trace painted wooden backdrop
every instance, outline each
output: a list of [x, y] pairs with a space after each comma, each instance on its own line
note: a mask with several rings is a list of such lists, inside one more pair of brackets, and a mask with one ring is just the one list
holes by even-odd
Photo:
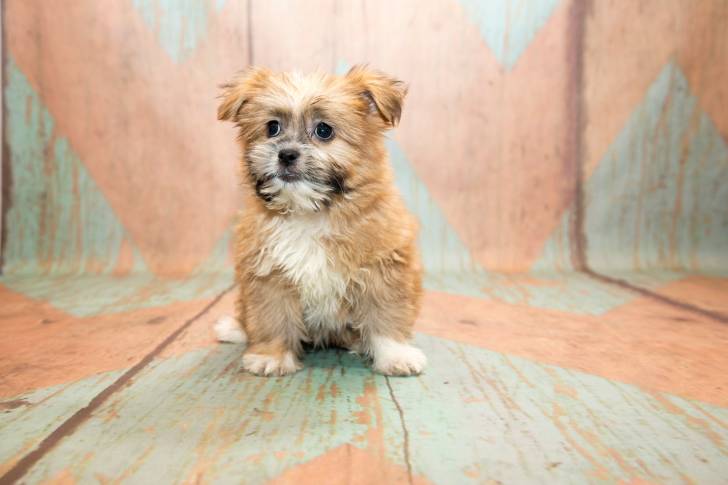
[[409, 82], [410, 93], [400, 128], [391, 137], [391, 148], [401, 187], [426, 227], [422, 240], [432, 271], [525, 271], [575, 263], [607, 270], [666, 269], [711, 272], [725, 268], [728, 239], [727, 139], [728, 129], [728, 41], [725, 1], [584, 2], [564, 0], [514, 1], [252, 1], [75, 0], [62, 5], [31, 1], [6, 1], [6, 135], [4, 272], [10, 274], [43, 271], [148, 271], [157, 275], [187, 275], [206, 265], [227, 242], [231, 220], [237, 206], [233, 129], [214, 121], [217, 85], [251, 62], [280, 69], [343, 71], [353, 63], [368, 62]]
[[[156, 436], [157, 444], [130, 454], [101, 474], [109, 459], [65, 439], [78, 429], [100, 441], [119, 408], [138, 417], [139, 393], [167, 382], [163, 376], [193, 376], [189, 389], [167, 390], [218, 414], [197, 437], [202, 448], [179, 453], [180, 479], [219, 473], [226, 453], [245, 448], [232, 433], [215, 450], [200, 451], [229, 416], [232, 403], [260, 387], [254, 379], [216, 405], [198, 397], [217, 392], [204, 379], [236, 363], [234, 351], [213, 351], [207, 329], [215, 314], [231, 309], [231, 225], [240, 203], [236, 178], [237, 155], [234, 128], [216, 121], [217, 87], [246, 65], [338, 72], [363, 61], [405, 80], [411, 86], [400, 126], [387, 141], [398, 187], [423, 225], [421, 238], [429, 294], [417, 328], [436, 368], [464, 358], [472, 366], [450, 378], [441, 368], [411, 384], [386, 382], [338, 354], [322, 354], [308, 376], [237, 416], [270, 428], [265, 413], [284, 413], [288, 393], [321, 391], [326, 413], [309, 418], [321, 428], [338, 414], [354, 416], [355, 427], [323, 439], [304, 425], [294, 448], [248, 438], [271, 453], [249, 454], [239, 473], [262, 481], [288, 470], [287, 481], [334, 469], [343, 460], [356, 469], [378, 468], [389, 479], [445, 481], [457, 471], [465, 482], [500, 478], [521, 483], [542, 476], [526, 465], [516, 440], [503, 451], [489, 448], [504, 431], [472, 438], [460, 452], [440, 463], [426, 441], [434, 437], [454, 448], [470, 422], [485, 429], [521, 408], [543, 413], [546, 424], [531, 416], [534, 450], [554, 449], [535, 429], [541, 426], [569, 441], [561, 416], [584, 425], [588, 413], [616, 413], [575, 430], [570, 450], [534, 466], [564, 479], [669, 481], [681, 474], [709, 484], [726, 477], [727, 335], [728, 245], [728, 1], [722, 0], [81, 0], [8, 0], [4, 1], [2, 223], [0, 294], [0, 393], [11, 412], [0, 425], [14, 439], [0, 444], [0, 475], [46, 478], [121, 477], [164, 462], [166, 434], [154, 434], [154, 419], [133, 429]], [[639, 433], [670, 428], [710, 456], [683, 454], [677, 438], [666, 431], [654, 440], [668, 447], [644, 459]], [[559, 402], [540, 411], [510, 386], [553, 385], [542, 392]], [[472, 408], [470, 417], [454, 418], [443, 383], [449, 379]], [[643, 431], [602, 440], [599, 431], [625, 421]], [[319, 373], [344, 359], [353, 381]], [[581, 407], [575, 395], [586, 388], [600, 406]], [[400, 413], [423, 430], [400, 434]], [[502, 399], [490, 415], [474, 403]], [[439, 403], [430, 415], [415, 405], [422, 400]], [[356, 405], [337, 397], [343, 388], [357, 396]], [[439, 418], [456, 432], [428, 425]], [[634, 412], [608, 400], [637, 403]], [[618, 382], [620, 399], [604, 390]], [[171, 403], [155, 419], [169, 418]]]

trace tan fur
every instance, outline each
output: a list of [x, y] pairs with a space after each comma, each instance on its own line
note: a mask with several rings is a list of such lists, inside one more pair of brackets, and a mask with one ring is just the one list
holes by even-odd
[[[401, 82], [363, 67], [355, 67], [345, 77], [320, 74], [274, 73], [264, 69], [251, 68], [226, 85], [217, 117], [237, 123], [243, 154], [241, 165], [245, 202], [236, 233], [236, 277], [239, 285], [238, 318], [250, 343], [245, 355], [265, 356], [282, 361], [286, 352], [293, 352], [297, 367], [304, 343], [343, 346], [373, 358], [376, 370], [390, 374], [419, 373], [425, 358], [417, 349], [406, 346], [420, 357], [377, 355], [377, 348], [400, 348], [374, 345], [378, 338], [406, 344], [419, 309], [421, 293], [421, 268], [416, 244], [417, 222], [405, 207], [395, 188], [383, 141], [384, 132], [398, 123], [406, 90]], [[302, 154], [296, 169], [311, 174], [312, 180], [286, 185], [275, 178], [277, 150], [295, 146]], [[266, 375], [280, 375], [293, 371], [287, 366], [245, 364], [249, 371]], [[324, 141], [311, 134], [317, 122], [323, 121], [334, 128], [333, 140]], [[267, 122], [280, 119], [283, 133], [274, 139], [267, 137]]]

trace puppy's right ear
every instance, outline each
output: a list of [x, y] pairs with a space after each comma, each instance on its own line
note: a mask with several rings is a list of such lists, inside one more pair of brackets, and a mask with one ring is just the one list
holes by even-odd
[[256, 91], [262, 88], [270, 75], [270, 71], [264, 68], [250, 67], [236, 75], [231, 81], [220, 86], [223, 91], [221, 95], [222, 101], [219, 106], [217, 114], [219, 120], [238, 122], [240, 112], [245, 104], [254, 95]]

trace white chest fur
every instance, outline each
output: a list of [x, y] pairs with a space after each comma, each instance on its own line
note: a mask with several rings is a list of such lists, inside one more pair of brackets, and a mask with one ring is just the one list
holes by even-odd
[[256, 273], [262, 276], [269, 274], [275, 267], [283, 272], [298, 288], [304, 313], [306, 325], [312, 329], [323, 330], [325, 326], [330, 329], [341, 324], [336, 318], [342, 299], [346, 290], [346, 282], [343, 276], [335, 270], [331, 255], [327, 253], [323, 241], [330, 233], [330, 227], [325, 215], [318, 213], [312, 214], [298, 214], [276, 217], [265, 228], [265, 241], [256, 263]]

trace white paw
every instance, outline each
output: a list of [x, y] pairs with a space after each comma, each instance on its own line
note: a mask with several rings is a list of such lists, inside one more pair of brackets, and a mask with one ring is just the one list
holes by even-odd
[[238, 321], [234, 318], [230, 316], [222, 316], [215, 324], [213, 328], [218, 341], [232, 343], [241, 343], [243, 344], [247, 342], [247, 336]]
[[402, 343], [386, 337], [378, 337], [374, 336], [372, 341], [373, 367], [375, 371], [385, 375], [396, 376], [406, 376], [420, 374], [424, 369], [427, 362], [427, 358], [421, 350], [407, 343]]
[[293, 373], [301, 369], [302, 366], [296, 357], [290, 352], [286, 352], [281, 359], [270, 355], [256, 354], [246, 353], [243, 357], [243, 367], [250, 373], [262, 376], [281, 376]]

